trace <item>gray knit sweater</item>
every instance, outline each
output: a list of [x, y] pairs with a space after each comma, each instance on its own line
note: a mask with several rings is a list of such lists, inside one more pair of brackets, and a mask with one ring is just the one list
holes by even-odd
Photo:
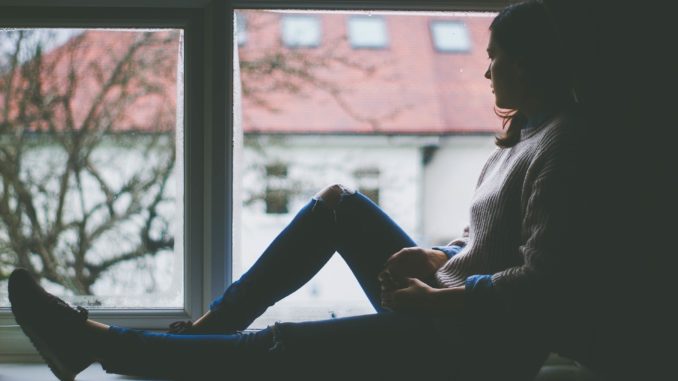
[[515, 146], [508, 148], [498, 148], [489, 158], [480, 175], [471, 206], [468, 243], [461, 252], [450, 259], [435, 275], [439, 287], [458, 287], [464, 285], [468, 276], [480, 274], [492, 275], [494, 288], [508, 308], [514, 299], [520, 298], [534, 288], [540, 287], [556, 273], [565, 253], [568, 201], [567, 188], [569, 176], [566, 152], [571, 153], [566, 137], [567, 126], [574, 119], [563, 112], [548, 119], [536, 127], [521, 131], [521, 139]]

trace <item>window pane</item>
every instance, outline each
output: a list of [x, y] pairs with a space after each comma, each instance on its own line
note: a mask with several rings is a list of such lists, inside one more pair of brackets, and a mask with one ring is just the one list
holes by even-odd
[[284, 214], [288, 213], [289, 192], [287, 174], [287, 166], [283, 164], [278, 163], [266, 166], [266, 179], [267, 183], [266, 187], [266, 214]]
[[290, 47], [314, 47], [320, 44], [321, 35], [320, 22], [316, 17], [308, 15], [285, 15], [282, 20], [282, 26], [283, 30], [282, 35], [283, 42]]
[[[467, 224], [470, 201], [481, 167], [494, 148], [494, 135], [501, 129], [501, 122], [494, 112], [494, 100], [489, 82], [484, 76], [488, 61], [485, 51], [492, 14], [464, 13], [435, 14], [372, 12], [372, 17], [365, 13], [314, 13], [310, 16], [323, 25], [323, 43], [308, 49], [291, 49], [281, 43], [279, 20], [289, 16], [276, 11], [238, 10], [247, 16], [249, 38], [258, 43], [241, 46], [238, 51], [242, 96], [242, 129], [235, 132], [242, 135], [243, 153], [237, 163], [234, 194], [241, 194], [239, 218], [232, 222], [239, 231], [236, 236], [233, 279], [238, 279], [253, 263], [302, 206], [306, 205], [318, 191], [329, 184], [340, 183], [359, 190], [378, 204], [422, 247], [444, 244], [462, 235]], [[340, 255], [334, 255], [320, 273], [299, 290], [272, 307], [251, 327], [261, 327], [279, 320], [320, 319], [375, 312]], [[473, 42], [467, 54], [440, 54], [430, 43], [432, 22], [459, 19], [468, 30], [468, 38]], [[347, 37], [352, 20], [382, 20], [389, 33], [388, 50], [355, 49]]]
[[466, 27], [464, 23], [457, 21], [439, 21], [431, 23], [432, 36], [436, 50], [443, 52], [466, 52], [470, 50], [470, 41]]
[[388, 39], [385, 22], [383, 18], [375, 16], [353, 16], [349, 18], [348, 31], [351, 44], [354, 48], [385, 48], [388, 43]]
[[120, 308], [183, 307], [183, 271], [181, 194], [182, 178], [178, 164], [183, 156], [176, 143], [182, 132], [177, 97], [184, 90], [180, 74], [181, 30], [112, 30], [24, 29], [0, 31], [0, 283], [0, 305], [7, 306], [6, 279], [14, 267], [25, 267], [38, 277], [46, 288], [72, 302], [93, 307]]
[[357, 190], [361, 193], [366, 196], [375, 203], [379, 205], [379, 177], [380, 173], [378, 168], [361, 168], [355, 171], [354, 176], [356, 180], [357, 186]]

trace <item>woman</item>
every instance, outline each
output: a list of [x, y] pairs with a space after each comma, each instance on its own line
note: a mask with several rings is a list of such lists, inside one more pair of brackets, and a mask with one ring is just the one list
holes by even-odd
[[[25, 271], [17, 270], [10, 277], [9, 292], [15, 318], [61, 380], [69, 380], [93, 362], [100, 362], [108, 372], [176, 378], [224, 378], [235, 375], [253, 379], [290, 374], [302, 379], [356, 377], [415, 379], [442, 377], [526, 379], [534, 376], [554, 343], [546, 327], [555, 310], [547, 303], [563, 282], [559, 271], [566, 261], [565, 238], [569, 229], [567, 187], [571, 180], [566, 158], [570, 145], [567, 132], [576, 122], [571, 114], [571, 92], [557, 34], [542, 3], [530, 1], [505, 8], [492, 22], [488, 53], [490, 61], [485, 77], [490, 80], [497, 107], [503, 110], [506, 132], [497, 139], [498, 148], [489, 159], [480, 176], [472, 205], [469, 236], [447, 246], [430, 249], [418, 248], [412, 239], [363, 195], [337, 184], [320, 191], [263, 253], [254, 266], [210, 305], [210, 311], [195, 322], [174, 323], [167, 334], [129, 330], [88, 320], [86, 309], [74, 309], [44, 291]], [[239, 333], [267, 308], [300, 287], [321, 269], [335, 251], [342, 255], [376, 309], [378, 314], [314, 322], [280, 323], [256, 333]]]

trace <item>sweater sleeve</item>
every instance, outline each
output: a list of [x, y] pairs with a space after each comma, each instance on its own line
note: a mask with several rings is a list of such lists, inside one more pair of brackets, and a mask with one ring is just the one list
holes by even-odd
[[567, 255], [568, 246], [566, 240], [567, 230], [570, 226], [568, 213], [569, 207], [568, 188], [571, 184], [571, 168], [562, 146], [551, 141], [543, 143], [543, 150], [538, 153], [528, 169], [523, 188], [524, 198], [522, 228], [523, 244], [518, 248], [522, 259], [522, 264], [493, 274], [491, 279], [497, 293], [508, 310], [528, 308], [537, 305], [540, 297], [548, 294]]
[[503, 307], [501, 302], [498, 298], [493, 284], [491, 275], [472, 275], [467, 278], [465, 284], [465, 297], [466, 313], [470, 316], [480, 316], [493, 313]]

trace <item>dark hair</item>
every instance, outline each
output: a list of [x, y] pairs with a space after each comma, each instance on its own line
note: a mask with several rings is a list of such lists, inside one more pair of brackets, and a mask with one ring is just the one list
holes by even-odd
[[[493, 41], [509, 56], [518, 62], [527, 75], [527, 80], [530, 85], [539, 87], [550, 100], [559, 103], [567, 103], [571, 96], [571, 81], [561, 40], [549, 11], [542, 1], [530, 0], [524, 2], [511, 5], [505, 8], [495, 17], [490, 26]], [[501, 147], [510, 147], [516, 144], [520, 139], [520, 130], [527, 121], [527, 117], [518, 110], [501, 110], [495, 109], [495, 113], [503, 119], [503, 127], [506, 131], [496, 138], [496, 144]]]

